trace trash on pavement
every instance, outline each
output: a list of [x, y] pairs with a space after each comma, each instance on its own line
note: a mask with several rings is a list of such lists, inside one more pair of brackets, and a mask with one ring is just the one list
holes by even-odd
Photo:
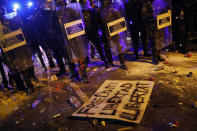
[[117, 68], [116, 67], [113, 67], [106, 69], [107, 72], [117, 70]]
[[33, 104], [32, 103], [32, 108], [38, 107], [37, 106], [40, 102], [40, 100], [35, 100]]
[[168, 125], [171, 127], [179, 127], [179, 122], [177, 121], [173, 122], [170, 122]]
[[161, 67], [158, 67], [154, 70], [157, 71], [164, 70], [164, 66], [159, 66]]
[[61, 116], [61, 114], [57, 114], [52, 117], [55, 118]]
[[91, 121], [94, 126], [97, 126], [98, 125], [98, 121], [95, 119]]
[[166, 60], [165, 62], [164, 60], [164, 64], [168, 64], [170, 63]]
[[44, 107], [41, 111], [40, 109], [40, 113], [42, 113], [46, 110], [45, 109]]
[[187, 73], [187, 77], [192, 77], [193, 75], [192, 71], [191, 73], [190, 71], [188, 75]]
[[71, 86], [67, 86], [66, 89], [67, 90], [70, 92], [73, 92], [73, 90]]
[[134, 128], [132, 127], [126, 127], [124, 128], [119, 128], [118, 131], [122, 131], [131, 130]]
[[98, 68], [96, 68], [92, 70], [94, 71], [94, 72], [98, 70]]
[[186, 57], [191, 58], [192, 56], [192, 54], [190, 52], [186, 54]]
[[16, 121], [15, 123], [16, 125], [20, 123], [20, 121]]
[[36, 126], [36, 123], [34, 122], [31, 124], [34, 126]]
[[58, 79], [58, 77], [56, 75], [52, 75], [51, 77], [51, 81], [57, 81]]
[[196, 110], [197, 108], [197, 102], [196, 100], [193, 104], [193, 106]]
[[70, 99], [66, 101], [72, 106], [72, 107], [76, 109], [80, 107], [81, 105], [80, 101], [75, 97], [74, 96], [70, 96], [69, 98]]
[[152, 77], [149, 77], [150, 82], [151, 81], [152, 81], [156, 80]]
[[105, 121], [101, 121], [101, 125], [104, 126], [106, 126], [106, 122]]
[[176, 74], [179, 72], [177, 71], [172, 72], [175, 74]]

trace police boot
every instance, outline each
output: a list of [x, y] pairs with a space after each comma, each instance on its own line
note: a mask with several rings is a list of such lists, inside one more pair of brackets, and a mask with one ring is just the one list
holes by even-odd
[[22, 71], [21, 74], [23, 82], [26, 88], [26, 91], [27, 95], [32, 94], [34, 91], [33, 85], [30, 79], [29, 74], [29, 70], [24, 70], [26, 71]]
[[133, 59], [135, 60], [139, 59], [139, 56], [138, 51], [139, 47], [138, 42], [134, 42], [133, 44], [134, 48], [134, 55]]
[[159, 59], [157, 50], [153, 50], [152, 55], [153, 55], [152, 58], [152, 63], [156, 65], [158, 65], [159, 63], [158, 57]]
[[105, 67], [108, 68], [109, 66], [108, 60], [107, 62], [105, 55], [104, 57], [104, 54], [102, 48], [103, 47], [98, 47], [97, 50], [101, 59], [105, 64]]
[[79, 75], [75, 68], [75, 66], [76, 68], [75, 63], [68, 62], [68, 66], [70, 71], [70, 76], [71, 74], [70, 78], [71, 82], [74, 82], [81, 81], [81, 78], [80, 80]]
[[111, 50], [109, 46], [110, 45], [105, 44], [107, 45], [104, 45], [104, 49], [108, 63], [110, 64], [108, 65], [114, 66], [113, 61]]
[[160, 51], [158, 51], [158, 61], [163, 62], [166, 60], [160, 55]]
[[128, 70], [128, 68], [125, 63], [125, 61], [124, 54], [119, 54], [118, 56], [121, 66], [122, 69], [127, 70]]
[[86, 62], [84, 62], [80, 60], [79, 62], [79, 66], [81, 74], [82, 80], [84, 83], [89, 83], [88, 78], [86, 71]]
[[58, 56], [60, 57], [56, 58], [59, 69], [59, 72], [56, 74], [57, 76], [58, 77], [62, 75], [66, 74], [65, 66], [64, 65], [62, 57]]
[[34, 81], [38, 81], [38, 80], [35, 74], [34, 67], [33, 66], [29, 68], [28, 67], [28, 72], [30, 79], [31, 77]]

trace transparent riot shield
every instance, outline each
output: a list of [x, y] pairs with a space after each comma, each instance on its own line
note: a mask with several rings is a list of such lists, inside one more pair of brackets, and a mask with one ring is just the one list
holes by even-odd
[[18, 16], [8, 17], [8, 13], [6, 16], [4, 16], [0, 26], [0, 45], [4, 61], [8, 66], [12, 72], [13, 73], [22, 71], [28, 68], [33, 66], [33, 62], [31, 58], [32, 56], [32, 54], [27, 44], [23, 31], [21, 27], [21, 22], [19, 17]]
[[64, 34], [65, 40], [67, 41], [66, 44], [67, 50], [71, 61], [77, 58], [78, 60], [86, 58], [88, 55], [88, 41], [85, 35], [84, 21], [83, 20], [81, 9], [82, 9], [79, 3], [77, 2], [73, 3], [71, 3], [66, 6], [62, 6], [60, 9], [59, 14], [60, 21]]
[[155, 41], [156, 49], [159, 50], [160, 50], [170, 45], [172, 45], [172, 18], [171, 13], [172, 15], [171, 8], [171, 0], [154, 0], [152, 4], [153, 4], [153, 15], [155, 23], [155, 32], [154, 30]]
[[[108, 41], [110, 41], [111, 44], [110, 44], [112, 51], [113, 54], [116, 55], [117, 55], [124, 52], [130, 48], [130, 43], [128, 43], [127, 38], [127, 23], [124, 14], [126, 13], [123, 13], [124, 11], [121, 6], [122, 3], [115, 2], [113, 3], [110, 2], [110, 6], [107, 2], [108, 1], [102, 1], [104, 2], [100, 4], [101, 6], [101, 14], [103, 25], [104, 30], [106, 34]], [[107, 6], [104, 4], [108, 4]]]

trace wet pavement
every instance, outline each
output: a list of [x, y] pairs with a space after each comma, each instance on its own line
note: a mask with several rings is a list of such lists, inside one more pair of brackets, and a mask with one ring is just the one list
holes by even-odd
[[[91, 64], [89, 65], [88, 72], [90, 83], [86, 84], [79, 82], [75, 83], [71, 83], [68, 76], [62, 76], [59, 80], [54, 76], [57, 71], [57, 68], [51, 69], [44, 71], [40, 66], [38, 62], [35, 62], [36, 74], [40, 81], [35, 83], [35, 92], [28, 96], [23, 92], [15, 92], [7, 90], [3, 91], [0, 91], [0, 131], [15, 130], [19, 131], [28, 130], [28, 131], [35, 130], [35, 131], [42, 130], [50, 131], [54, 130], [61, 131], [92, 131], [101, 130], [105, 131], [118, 130], [149, 131], [197, 131], [197, 104], [194, 103], [197, 101], [197, 52], [192, 52], [192, 56], [189, 58], [177, 52], [168, 52], [163, 55], [167, 61], [154, 66], [151, 62], [151, 58], [147, 57], [142, 57], [137, 61], [132, 60], [131, 54], [129, 51], [127, 55], [127, 63], [129, 70], [126, 71], [121, 69], [117, 66], [112, 68], [105, 69], [102, 62], [99, 60], [92, 60]], [[69, 103], [69, 98], [73, 96], [82, 104], [91, 97], [105, 80], [152, 80], [156, 82], [150, 98], [147, 108], [140, 124], [137, 125], [130, 123], [115, 120], [79, 118], [70, 117], [71, 115], [76, 109], [73, 105]], [[119, 65], [117, 59], [113, 64]], [[190, 71], [193, 75], [188, 75]]]

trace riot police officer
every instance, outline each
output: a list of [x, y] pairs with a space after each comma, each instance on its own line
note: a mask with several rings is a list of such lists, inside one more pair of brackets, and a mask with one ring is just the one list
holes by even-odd
[[[75, 63], [71, 62], [65, 45], [65, 41], [63, 35], [61, 24], [59, 18], [59, 16], [58, 11], [55, 10], [55, 6], [58, 6], [58, 2], [57, 0], [56, 3], [57, 5], [51, 5], [53, 4], [45, 1], [44, 3], [41, 3], [42, 8], [40, 10], [40, 19], [39, 17], [40, 23], [39, 25], [40, 33], [45, 36], [42, 38], [42, 42], [45, 42], [46, 44], [53, 53], [59, 67], [59, 72], [57, 75], [59, 76], [66, 73], [64, 60], [65, 61], [69, 68], [71, 76], [71, 80], [73, 81], [80, 80], [78, 74], [75, 69]], [[51, 8], [52, 7], [54, 8]]]
[[29, 72], [31, 72], [33, 67], [33, 62], [31, 58], [32, 57], [32, 53], [30, 48], [25, 39], [23, 32], [23, 25], [20, 19], [20, 16], [18, 15], [6, 20], [6, 16], [2, 17], [3, 18], [1, 21], [1, 30], [0, 28], [1, 34], [0, 33], [1, 39], [1, 45], [3, 60], [9, 68], [12, 74], [14, 80], [18, 89], [20, 90], [24, 90], [29, 94], [33, 92], [33, 85], [30, 79], [31, 77]]
[[[102, 25], [101, 24], [102, 31], [102, 39], [104, 46], [105, 53], [109, 63], [113, 66], [113, 60], [111, 51], [110, 46], [110, 41], [112, 41], [114, 45], [115, 46], [116, 46], [118, 51], [117, 52], [121, 67], [121, 68], [126, 70], [128, 69], [125, 63], [125, 60], [124, 55], [122, 51], [122, 47], [119, 40], [120, 36], [121, 35], [117, 34], [112, 36], [111, 37], [108, 28], [108, 23], [112, 22], [121, 18], [122, 18], [122, 16], [120, 12], [116, 8], [112, 6], [111, 0], [101, 0], [101, 9]], [[124, 28], [126, 25], [127, 24], [123, 24]]]
[[77, 59], [78, 60], [82, 81], [86, 83], [89, 83], [88, 78], [86, 71], [87, 65], [87, 59], [86, 59], [88, 55], [88, 41], [85, 35], [85, 32], [84, 27], [82, 14], [80, 4], [76, 2], [78, 1], [73, 0], [69, 5], [65, 6], [67, 4], [63, 1], [56, 1], [57, 4], [59, 9], [58, 11], [59, 13], [59, 20], [61, 24], [61, 28], [64, 35], [66, 50], [68, 53], [70, 61], [71, 62], [72, 62], [74, 66], [74, 63]]
[[141, 18], [142, 16], [143, 1], [141, 0], [129, 0], [126, 4], [126, 8], [127, 18], [129, 22], [128, 21], [131, 36], [134, 49], [135, 60], [136, 59], [138, 59], [139, 53], [138, 55], [139, 45], [139, 40], [140, 38], [139, 33], [141, 33], [141, 38], [143, 46], [144, 56], [149, 56], [148, 51], [148, 43], [147, 38], [148, 34], [147, 29], [147, 24], [146, 20], [145, 20]]
[[[107, 62], [103, 51], [103, 47], [101, 45], [100, 37], [99, 32], [101, 21], [101, 17], [100, 12], [98, 6], [95, 5], [94, 1], [91, 1], [91, 3], [89, 1], [85, 0], [80, 0], [80, 2], [82, 6], [83, 10], [82, 9], [83, 16], [85, 23], [85, 28], [86, 34], [88, 38], [92, 43], [91, 48], [93, 52], [90, 53], [92, 53], [91, 56], [94, 57], [93, 55], [94, 49], [93, 47], [95, 47], [99, 54], [101, 59], [106, 65], [107, 67], [108, 63], [109, 62]], [[91, 8], [89, 7], [92, 6]], [[90, 5], [88, 4], [90, 3]]]

